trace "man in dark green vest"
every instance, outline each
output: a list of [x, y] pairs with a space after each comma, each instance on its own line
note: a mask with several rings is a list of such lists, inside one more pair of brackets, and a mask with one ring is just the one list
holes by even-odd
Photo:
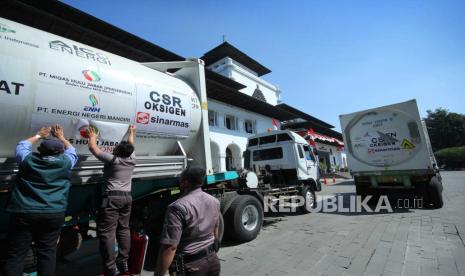
[[[38, 275], [45, 276], [51, 276], [55, 274], [57, 242], [63, 225], [70, 185], [70, 171], [77, 162], [76, 151], [64, 137], [63, 130], [58, 124], [52, 127], [42, 127], [37, 134], [18, 143], [16, 150], [16, 160], [19, 166], [16, 185], [12, 187], [9, 201], [6, 209], [11, 215], [7, 236], [8, 248], [2, 275], [9, 276], [23, 275], [23, 261], [33, 240], [37, 250], [37, 267]], [[44, 139], [38, 148], [38, 153], [32, 151], [32, 145], [42, 139]], [[53, 137], [47, 138], [51, 132]]]

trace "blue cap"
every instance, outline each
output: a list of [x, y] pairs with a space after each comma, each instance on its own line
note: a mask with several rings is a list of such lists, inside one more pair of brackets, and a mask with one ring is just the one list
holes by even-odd
[[64, 150], [64, 143], [61, 141], [57, 139], [46, 139], [40, 144], [39, 149], [39, 151], [43, 154], [58, 154], [63, 152]]

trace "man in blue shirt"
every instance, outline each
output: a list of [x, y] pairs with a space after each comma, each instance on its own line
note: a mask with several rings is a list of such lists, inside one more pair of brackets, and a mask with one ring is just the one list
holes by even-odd
[[[64, 137], [63, 130], [58, 124], [52, 127], [42, 127], [37, 134], [18, 143], [16, 150], [16, 158], [19, 168], [16, 185], [12, 187], [10, 197], [6, 209], [11, 215], [7, 236], [8, 248], [3, 270], [3, 276], [17, 276], [23, 274], [23, 261], [33, 240], [37, 251], [37, 267], [38, 275], [44, 276], [55, 275], [56, 257], [56, 246], [64, 220], [70, 186], [70, 171], [77, 162], [76, 151]], [[38, 148], [38, 152], [32, 152], [32, 145], [42, 139], [44, 139]], [[48, 139], [51, 132], [54, 137]]]

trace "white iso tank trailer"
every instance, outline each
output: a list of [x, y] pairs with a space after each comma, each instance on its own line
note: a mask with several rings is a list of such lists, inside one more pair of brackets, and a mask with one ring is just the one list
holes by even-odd
[[353, 173], [372, 171], [378, 171], [380, 167], [384, 170], [433, 170], [433, 165], [430, 161], [427, 142], [415, 100], [406, 102], [382, 107], [340, 116], [342, 130], [347, 149], [350, 168]]
[[348, 163], [351, 173], [354, 177], [357, 193], [363, 196], [377, 192], [384, 192], [389, 193], [398, 191], [403, 192], [410, 190], [423, 196], [427, 203], [438, 207], [442, 206], [442, 190], [441, 177], [437, 168], [426, 128], [420, 117], [416, 100], [412, 100], [404, 102], [357, 112], [340, 116], [341, 127], [346, 149]]
[[[70, 225], [77, 223], [78, 215], [81, 221], [91, 219], [100, 198], [98, 186], [102, 181], [102, 163], [94, 158], [88, 151], [86, 133], [87, 127], [92, 127], [99, 132], [98, 145], [102, 150], [111, 152], [117, 143], [126, 138], [128, 125], [136, 124], [136, 146], [137, 164], [134, 174], [132, 188], [134, 214], [139, 209], [155, 205], [153, 199], [165, 191], [167, 200], [176, 187], [180, 172], [189, 164], [199, 165], [207, 170], [207, 184], [225, 183], [238, 177], [236, 172], [214, 174], [212, 170], [209, 136], [206, 87], [203, 61], [197, 59], [175, 62], [140, 63], [58, 36], [5, 19], [0, 17], [0, 124], [2, 128], [0, 135], [0, 203], [3, 207], [8, 197], [8, 189], [14, 182], [17, 171], [14, 152], [17, 142], [34, 134], [41, 126], [59, 124], [63, 126], [65, 135], [77, 150], [80, 159], [72, 172], [72, 182], [67, 213]], [[8, 222], [8, 214], [0, 210], [0, 236], [5, 233]], [[168, 69], [177, 69], [175, 74], [168, 73]], [[158, 210], [151, 209], [152, 214], [163, 212]], [[143, 224], [148, 222], [135, 215]]]
[[[65, 134], [77, 151], [80, 161], [73, 172], [73, 184], [85, 183], [96, 180], [101, 173], [101, 164], [92, 157], [87, 147], [86, 129], [91, 125], [99, 132], [99, 146], [102, 150], [111, 152], [116, 144], [124, 138], [129, 124], [136, 124], [136, 152], [138, 164], [133, 177], [141, 179], [175, 176], [186, 166], [188, 158], [207, 169], [207, 174], [212, 174], [210, 155], [209, 133], [207, 120], [202, 121], [207, 115], [204, 69], [203, 63], [199, 60], [175, 62], [141, 64], [113, 54], [61, 37], [1, 18], [2, 31], [0, 45], [0, 122], [3, 130], [0, 134], [1, 181], [11, 180], [14, 164], [14, 153], [16, 142], [31, 135], [43, 125], [61, 124]], [[175, 75], [164, 72], [171, 68], [179, 69]]]
[[[138, 63], [84, 44], [29, 27], [0, 17], [0, 124], [5, 131], [0, 132], [0, 205], [4, 205], [8, 197], [8, 189], [14, 181], [17, 169], [13, 154], [17, 142], [33, 134], [43, 125], [62, 124], [66, 136], [77, 150], [80, 159], [72, 174], [72, 185], [69, 197], [66, 226], [60, 239], [61, 244], [67, 245], [67, 253], [78, 249], [80, 243], [72, 242], [80, 239], [76, 235], [87, 232], [87, 222], [92, 219], [101, 196], [97, 185], [102, 182], [102, 163], [94, 158], [87, 149], [86, 129], [91, 126], [99, 132], [99, 147], [105, 151], [112, 151], [116, 144], [125, 138], [128, 124], [136, 124], [136, 145], [137, 165], [132, 183], [133, 208], [130, 224], [137, 226], [135, 230], [152, 231], [162, 226], [165, 207], [180, 194], [176, 187], [179, 174], [189, 164], [195, 164], [206, 168], [207, 175], [205, 191], [220, 199], [222, 214], [226, 217], [220, 216], [220, 239], [224, 229], [229, 229], [229, 237], [241, 241], [250, 241], [259, 234], [263, 221], [263, 195], [256, 189], [250, 187], [251, 177], [239, 178], [236, 171], [213, 173], [210, 150], [207, 101], [204, 66], [203, 61], [195, 59], [175, 62]], [[8, 223], [8, 214], [0, 209], [0, 239], [4, 236]], [[176, 69], [174, 74], [168, 73], [168, 69]]]

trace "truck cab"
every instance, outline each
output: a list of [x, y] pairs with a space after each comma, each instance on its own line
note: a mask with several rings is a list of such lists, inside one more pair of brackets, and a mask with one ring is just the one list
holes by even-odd
[[269, 184], [273, 187], [307, 185], [311, 186], [314, 191], [321, 191], [321, 186], [318, 180], [318, 163], [312, 149], [306, 140], [299, 135], [289, 130], [279, 130], [260, 134], [249, 137], [246, 151], [244, 152], [245, 168], [253, 171], [263, 180], [264, 184]]

